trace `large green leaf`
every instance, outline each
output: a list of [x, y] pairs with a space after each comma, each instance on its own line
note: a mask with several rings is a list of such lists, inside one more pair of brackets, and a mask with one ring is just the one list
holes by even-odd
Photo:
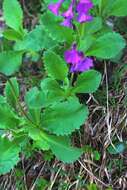
[[8, 139], [4, 138], [0, 138], [0, 149], [1, 153], [0, 160], [0, 174], [4, 174], [9, 172], [18, 162], [19, 161], [19, 157], [20, 147], [13, 141], [9, 141]]
[[7, 25], [17, 31], [20, 31], [22, 28], [23, 16], [23, 12], [19, 3], [18, 0], [12, 0], [10, 3], [10, 0], [4, 0], [3, 3], [4, 18]]
[[113, 32], [112, 33], [108, 33], [101, 36], [95, 40], [91, 47], [87, 50], [86, 55], [89, 56], [95, 56], [99, 58], [105, 59], [109, 59], [114, 57], [119, 54], [121, 50], [125, 47], [126, 44], [125, 41], [120, 34]]
[[64, 162], [69, 163], [70, 163], [77, 160], [83, 152], [81, 149], [73, 147], [70, 144], [70, 139], [67, 137], [59, 136], [59, 137], [54, 135], [50, 135], [39, 129], [35, 128], [27, 128], [29, 135], [34, 141], [36, 146], [40, 149], [45, 150], [51, 149], [52, 151], [58, 159]]
[[10, 79], [10, 83], [9, 81], [7, 81], [4, 91], [4, 93], [6, 97], [8, 102], [12, 107], [16, 107], [17, 101], [17, 100], [19, 97], [19, 86], [16, 78], [14, 77]]
[[72, 88], [72, 92], [75, 93], [91, 93], [95, 92], [98, 88], [100, 84], [101, 80], [101, 75], [98, 71], [92, 70], [88, 70], [90, 71], [87, 71], [79, 75], [76, 82], [75, 87]]
[[71, 163], [75, 161], [81, 156], [82, 152], [82, 150], [74, 147], [70, 146], [70, 142], [69, 144], [68, 139], [67, 137], [61, 137], [51, 136], [52, 135], [48, 136], [47, 140], [49, 144], [52, 151], [58, 159], [66, 163]]
[[61, 57], [54, 52], [50, 51], [49, 51], [45, 53], [44, 56], [44, 60], [45, 68], [48, 73], [48, 75], [55, 79], [62, 80], [64, 80], [67, 76], [68, 72], [68, 68], [67, 65]]
[[3, 129], [15, 129], [17, 126], [18, 128], [18, 126], [20, 122], [19, 118], [11, 109], [8, 105], [4, 103], [5, 104], [1, 104], [0, 107], [0, 128]]
[[71, 98], [67, 100], [69, 101], [61, 102], [57, 103], [53, 105], [45, 110], [42, 116], [42, 126], [45, 127], [46, 130], [48, 130], [53, 133], [59, 135], [66, 135], [70, 134], [77, 129], [79, 129], [82, 124], [84, 124], [84, 123], [88, 116], [88, 108], [85, 106], [80, 104], [77, 98]]
[[33, 51], [37, 51], [41, 50], [45, 48], [47, 49], [51, 48], [57, 44], [57, 42], [51, 38], [47, 32], [45, 32], [44, 28], [40, 25], [38, 26], [26, 35], [23, 40], [19, 41], [21, 40], [17, 41], [17, 42], [15, 46], [15, 50], [22, 50]]
[[6, 52], [1, 52], [0, 55], [0, 72], [4, 73], [6, 75], [11, 75], [19, 70], [20, 67], [22, 63], [22, 52], [8, 51]]

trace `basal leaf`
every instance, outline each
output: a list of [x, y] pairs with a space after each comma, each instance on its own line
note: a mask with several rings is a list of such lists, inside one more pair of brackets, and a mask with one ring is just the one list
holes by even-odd
[[70, 163], [76, 161], [80, 156], [83, 152], [81, 149], [73, 147], [70, 145], [70, 141], [68, 137], [63, 137], [59, 136], [59, 137], [54, 135], [50, 135], [44, 132], [39, 129], [35, 128], [28, 129], [27, 127], [27, 130], [29, 130], [29, 135], [35, 142], [35, 146], [37, 145], [39, 149], [46, 150], [48, 150], [50, 148], [57, 158], [58, 159], [66, 163]]
[[44, 134], [43, 132], [42, 138], [46, 140], [48, 143], [50, 147], [50, 148], [57, 158], [58, 159], [66, 163], [71, 163], [75, 161], [81, 156], [82, 152], [82, 150], [78, 148], [73, 147], [70, 145], [70, 141], [69, 141], [68, 137], [59, 137], [52, 135]]

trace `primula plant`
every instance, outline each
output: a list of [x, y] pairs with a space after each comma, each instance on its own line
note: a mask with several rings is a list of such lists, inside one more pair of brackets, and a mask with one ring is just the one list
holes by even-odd
[[[71, 141], [73, 135], [72, 133], [77, 131], [85, 123], [89, 116], [89, 110], [87, 106], [87, 102], [80, 101], [79, 94], [90, 94], [95, 92], [101, 84], [101, 73], [96, 70], [96, 59], [103, 65], [103, 60], [114, 58], [120, 54], [125, 46], [125, 41], [121, 35], [113, 31], [112, 20], [114, 17], [127, 16], [126, 8], [127, 4], [127, 0], [77, 0], [44, 0], [45, 7], [39, 18], [38, 24], [31, 31], [24, 27], [23, 22], [23, 12], [18, 0], [3, 0], [3, 15], [5, 24], [1, 39], [0, 66], [0, 80], [6, 82], [3, 92], [0, 97], [0, 145], [1, 149], [0, 164], [0, 174], [4, 174], [8, 172], [19, 162], [21, 153], [26, 153], [27, 146], [30, 146], [32, 150], [52, 151], [58, 160], [67, 163], [75, 162], [84, 152], [84, 147], [75, 147]], [[22, 95], [22, 88], [20, 84], [20, 80], [24, 80], [21, 71], [24, 65], [26, 58], [35, 62], [41, 61], [40, 77], [36, 84], [25, 84], [26, 88], [25, 95]]]

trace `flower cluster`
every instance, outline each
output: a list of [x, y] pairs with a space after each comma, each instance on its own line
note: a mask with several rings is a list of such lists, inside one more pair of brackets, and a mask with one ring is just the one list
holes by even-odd
[[64, 57], [67, 63], [71, 65], [70, 70], [70, 72], [82, 72], [90, 69], [93, 65], [93, 60], [91, 58], [85, 57], [84, 53], [82, 51], [78, 51], [76, 48], [76, 47], [75, 43], [70, 50], [65, 51]]
[[92, 4], [91, 0], [82, 0], [76, 1], [78, 0], [72, 0], [70, 5], [68, 9], [68, 10], [61, 14], [59, 13], [60, 11], [60, 6], [61, 8], [63, 1], [64, 3], [64, 0], [60, 0], [56, 3], [52, 4], [51, 3], [48, 7], [51, 12], [56, 15], [60, 15], [64, 17], [64, 21], [60, 24], [67, 27], [73, 28], [73, 21], [76, 17], [76, 20], [80, 23], [88, 22], [92, 20], [92, 16], [90, 15], [89, 14], [90, 9], [93, 7], [93, 2]]
[[[65, 0], [60, 0], [56, 3], [52, 4], [51, 3], [48, 7], [51, 12], [56, 15], [61, 15], [63, 18], [64, 16], [64, 21], [60, 24], [67, 27], [73, 28], [73, 22], [75, 18], [80, 23], [88, 22], [92, 20], [92, 16], [90, 15], [89, 14], [90, 9], [93, 8], [93, 2], [92, 4], [91, 0], [71, 0], [70, 6], [69, 6], [68, 10], [62, 13], [62, 14], [60, 13], [60, 9], [64, 1]], [[75, 43], [74, 42], [70, 50], [65, 51], [64, 57], [67, 63], [70, 64], [70, 71], [71, 73], [76, 72], [83, 72], [90, 69], [93, 65], [93, 60], [90, 58], [86, 57], [82, 51], [78, 51]]]

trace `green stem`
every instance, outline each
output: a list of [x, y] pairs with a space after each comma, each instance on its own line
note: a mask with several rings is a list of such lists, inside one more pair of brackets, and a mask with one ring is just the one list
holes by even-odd
[[99, 7], [99, 14], [101, 17], [102, 7], [103, 0], [100, 0]]

